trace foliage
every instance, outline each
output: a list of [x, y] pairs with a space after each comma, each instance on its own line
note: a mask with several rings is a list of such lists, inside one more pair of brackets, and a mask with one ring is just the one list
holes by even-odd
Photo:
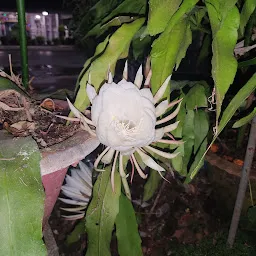
[[0, 217], [1, 223], [0, 238], [1, 240], [0, 247], [2, 255], [26, 255], [30, 256], [39, 255], [46, 255], [44, 244], [42, 238], [42, 220], [44, 209], [44, 191], [41, 183], [40, 168], [39, 164], [40, 160], [40, 153], [36, 143], [31, 137], [16, 139], [14, 144], [13, 138], [0, 133], [1, 140], [0, 149], [0, 164], [1, 168], [0, 177]]
[[[193, 0], [167, 0], [133, 1], [129, 0], [115, 1], [109, 1], [101, 0], [83, 17], [76, 31], [83, 43], [89, 45], [92, 39], [97, 43], [94, 54], [86, 62], [77, 81], [75, 104], [76, 108], [83, 112], [89, 105], [89, 100], [85, 90], [90, 75], [91, 83], [97, 91], [107, 77], [108, 69], [118, 77], [118, 68], [124, 64], [118, 60], [127, 59], [131, 64], [134, 59], [144, 63], [149, 59], [152, 76], [150, 84], [154, 95], [168, 76], [180, 70], [184, 61], [189, 58], [188, 51], [199, 37], [204, 39], [200, 46], [197, 62], [197, 68], [207, 61], [207, 57], [211, 57], [211, 79], [209, 73], [207, 82], [182, 80], [178, 81], [171, 80], [166, 93], [163, 98], [183, 99], [176, 119], [179, 123], [178, 128], [171, 134], [177, 139], [181, 139], [185, 142], [177, 147], [172, 145], [164, 150], [179, 152], [179, 156], [161, 165], [170, 166], [189, 182], [193, 179], [200, 169], [207, 151], [208, 137], [213, 137], [212, 144], [228, 123], [241, 105], [256, 88], [256, 80], [255, 75], [245, 80], [239, 88], [235, 90], [234, 80], [237, 72], [238, 64], [234, 51], [237, 41], [245, 36], [251, 38], [251, 33], [248, 34], [247, 24], [251, 22], [255, 6], [254, 2], [249, 0], [242, 1], [232, 0], [223, 1], [219, 0], [208, 0], [204, 2]], [[102, 255], [104, 249], [106, 255], [110, 255], [109, 245], [116, 222], [115, 234], [118, 240], [119, 252], [121, 256], [126, 255], [127, 251], [126, 245], [135, 238], [137, 245], [140, 243], [138, 236], [134, 234], [137, 230], [136, 223], [131, 219], [131, 227], [121, 228], [127, 224], [119, 217], [127, 218], [126, 214], [132, 214], [131, 207], [128, 203], [127, 199], [119, 198], [120, 193], [119, 186], [115, 194], [111, 194], [108, 176], [110, 165], [106, 171], [100, 174], [95, 184], [93, 198], [87, 213], [87, 224], [89, 244], [87, 255]], [[143, 200], [149, 200], [157, 189], [160, 179], [151, 172], [144, 188]], [[105, 203], [108, 210], [111, 204], [114, 211], [107, 211], [107, 215], [104, 219], [106, 212], [102, 210]], [[232, 88], [236, 95], [229, 101], [227, 96]], [[123, 204], [127, 204], [128, 213], [122, 211]], [[145, 74], [149, 69], [149, 62], [144, 66]], [[254, 113], [239, 122], [248, 121]], [[242, 59], [240, 66], [247, 65]], [[213, 117], [214, 121], [210, 122], [209, 114]], [[216, 110], [215, 115], [208, 110]], [[162, 161], [161, 157], [157, 159], [158, 163]], [[156, 147], [163, 147], [159, 142]], [[125, 244], [124, 240], [128, 239], [132, 238]], [[106, 224], [106, 218], [111, 220]]]

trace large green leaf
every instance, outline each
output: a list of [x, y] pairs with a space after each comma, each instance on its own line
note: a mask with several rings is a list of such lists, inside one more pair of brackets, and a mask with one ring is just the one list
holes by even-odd
[[[168, 24], [164, 32], [154, 42], [152, 46], [151, 57], [152, 75], [151, 82], [151, 86], [153, 94], [157, 93], [156, 92], [165, 80], [172, 72], [178, 57], [179, 52], [182, 47], [183, 41], [186, 34], [187, 27], [189, 23], [185, 15], [188, 12], [195, 6], [197, 0], [184, 0], [181, 5], [177, 11], [172, 17]], [[167, 89], [164, 97], [169, 97], [170, 87], [168, 91]]]
[[161, 177], [157, 171], [151, 169], [150, 172], [149, 178], [147, 180], [145, 186], [144, 184], [143, 201], [147, 201], [152, 198], [157, 189], [160, 182], [162, 178]]
[[75, 107], [82, 111], [88, 106], [89, 102], [88, 96], [86, 94], [85, 90], [88, 79], [89, 72], [91, 76], [91, 81], [96, 90], [98, 90], [100, 86], [107, 77], [107, 73], [110, 67], [112, 74], [114, 73], [116, 62], [119, 58], [123, 58], [126, 57], [122, 54], [128, 50], [132, 39], [136, 32], [137, 32], [144, 22], [144, 18], [142, 18], [134, 21], [134, 22], [127, 24], [123, 24], [111, 37], [108, 44], [106, 49], [102, 55], [101, 55], [92, 62], [89, 68], [83, 76], [80, 82], [80, 87], [76, 97], [75, 104], [74, 102]]
[[228, 0], [224, 2], [220, 0], [208, 0], [206, 4], [210, 20], [213, 36], [212, 49], [213, 53], [212, 64], [212, 75], [214, 80], [216, 92], [217, 121], [220, 115], [222, 103], [226, 93], [233, 81], [236, 73], [237, 67], [237, 62], [234, 56], [233, 52], [237, 41], [238, 35], [237, 31], [239, 26], [239, 13], [237, 7], [231, 7], [235, 4], [234, 0]]
[[256, 1], [254, 0], [245, 0], [240, 16], [241, 19], [240, 24], [239, 30], [241, 35], [243, 36], [244, 34], [245, 27], [247, 23], [248, 22], [250, 17], [254, 11], [256, 7]]
[[256, 114], [256, 108], [254, 108], [254, 110], [248, 115], [235, 122], [232, 128], [238, 128], [248, 123], [253, 119]]
[[146, 10], [146, 1], [144, 0], [136, 0], [138, 1], [130, 0], [125, 0], [119, 5], [108, 15], [94, 26], [85, 36], [83, 39], [84, 41], [87, 37], [96, 35], [98, 36], [108, 29], [107, 23], [117, 16], [123, 15], [124, 16], [125, 15], [129, 17], [129, 15], [134, 16], [136, 16], [144, 14]]
[[202, 164], [204, 158], [207, 152], [218, 136], [222, 131], [235, 113], [236, 111], [246, 99], [256, 88], [256, 74], [254, 74], [250, 79], [239, 91], [234, 97], [229, 104], [223, 113], [222, 117], [219, 124], [217, 131], [211, 143], [198, 162], [198, 163], [192, 170], [191, 168], [190, 174], [191, 175], [187, 176], [186, 182], [190, 182], [195, 176], [199, 170]]
[[[89, 67], [93, 60], [99, 56], [99, 55], [103, 53], [104, 49], [105, 50], [109, 40], [109, 36], [105, 38], [105, 40], [97, 45], [94, 55], [86, 61], [81, 72], [80, 73], [77, 80], [75, 91], [79, 88], [81, 78], [82, 78], [86, 71]], [[87, 84], [82, 85], [85, 87], [86, 85]]]
[[195, 112], [194, 127], [195, 133], [194, 150], [194, 154], [196, 154], [201, 144], [207, 136], [209, 129], [209, 122], [207, 113], [202, 109], [200, 109], [196, 111]]
[[121, 191], [121, 182], [119, 173], [115, 170], [115, 190], [113, 193], [110, 180], [110, 168], [112, 167], [107, 167], [104, 172], [100, 173], [94, 186], [93, 191], [93, 197], [86, 214], [86, 230], [88, 233], [88, 245], [87, 249], [86, 256], [110, 256], [110, 244], [112, 236], [112, 232], [114, 228], [114, 224], [119, 210], [119, 199]]
[[138, 233], [138, 225], [136, 219], [135, 213], [131, 202], [127, 197], [122, 194], [121, 194], [119, 202], [119, 212], [116, 218], [116, 233], [118, 244], [118, 251], [120, 256], [141, 256], [143, 255], [141, 245], [141, 239]]
[[44, 193], [41, 181], [40, 170], [40, 153], [37, 145], [33, 139], [29, 137], [14, 139], [1, 131], [0, 136], [1, 143], [0, 146], [0, 217], [0, 249], [1, 255], [16, 256], [24, 255], [29, 256], [42, 255], [46, 255], [45, 247], [42, 238], [42, 221], [44, 209]]
[[193, 110], [188, 110], [186, 116], [183, 128], [183, 132], [184, 148], [183, 167], [183, 169], [181, 175], [182, 175], [186, 176], [187, 172], [187, 168], [191, 155], [192, 155], [195, 137], [195, 133], [194, 122], [195, 115]]
[[[155, 40], [152, 46], [151, 57], [152, 72], [151, 85], [152, 91], [154, 95], [156, 92], [165, 80], [172, 72], [176, 62], [180, 47], [183, 41], [186, 30], [187, 23], [185, 19], [183, 19], [174, 26], [171, 32], [164, 31], [159, 38]], [[166, 89], [165, 98], [170, 92]]]
[[189, 24], [187, 24], [186, 30], [183, 38], [183, 42], [181, 46], [180, 47], [176, 60], [176, 65], [175, 70], [177, 70], [180, 64], [182, 59], [186, 56], [186, 53], [188, 48], [192, 42], [192, 32]]
[[204, 86], [200, 84], [196, 84], [191, 88], [186, 96], [187, 100], [186, 101], [186, 108], [190, 110], [192, 110], [203, 107], [207, 107], [208, 106], [207, 101], [207, 99]]
[[147, 30], [150, 35], [153, 36], [164, 31], [170, 19], [177, 10], [182, 1], [183, 0], [150, 0], [149, 3], [149, 8], [148, 21]]

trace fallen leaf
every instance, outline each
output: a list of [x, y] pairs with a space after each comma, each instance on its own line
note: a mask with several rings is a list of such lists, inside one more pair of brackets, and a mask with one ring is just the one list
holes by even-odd
[[241, 166], [243, 166], [244, 162], [243, 160], [238, 159], [234, 159], [233, 161], [236, 165]]

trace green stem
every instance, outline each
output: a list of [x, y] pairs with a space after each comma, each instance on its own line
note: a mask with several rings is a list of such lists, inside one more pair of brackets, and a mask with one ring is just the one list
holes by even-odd
[[28, 72], [28, 62], [27, 47], [26, 28], [25, 6], [24, 0], [16, 0], [18, 15], [19, 30], [20, 48], [21, 57], [22, 73], [22, 78], [23, 86], [26, 88], [24, 89], [28, 89], [28, 82], [29, 77]]

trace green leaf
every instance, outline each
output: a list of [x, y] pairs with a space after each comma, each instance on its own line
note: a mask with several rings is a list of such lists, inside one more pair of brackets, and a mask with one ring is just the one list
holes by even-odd
[[182, 59], [185, 57], [187, 50], [189, 46], [192, 42], [192, 33], [189, 23], [186, 28], [185, 34], [184, 35], [183, 42], [179, 50], [176, 60], [176, 65], [175, 70], [177, 70], [180, 64]]
[[240, 25], [239, 30], [241, 35], [243, 36], [244, 34], [245, 27], [247, 23], [248, 22], [250, 17], [254, 11], [256, 7], [256, 1], [254, 0], [245, 0], [240, 16], [241, 22], [240, 20]]
[[3, 77], [0, 76], [0, 91], [9, 90], [14, 90], [23, 95], [24, 96], [28, 96], [26, 92], [21, 89], [12, 81], [7, 78]]
[[[183, 19], [178, 23], [174, 26], [171, 32], [165, 31], [160, 35], [158, 39], [155, 40], [152, 46], [151, 56], [152, 74], [151, 83], [152, 93], [155, 94], [167, 77], [171, 74], [176, 62], [180, 47], [183, 41], [186, 30], [187, 22]], [[165, 97], [170, 93], [166, 90]]]
[[202, 142], [203, 142], [207, 135], [209, 130], [209, 122], [207, 113], [204, 110], [200, 109], [196, 111], [195, 110], [194, 128], [195, 134], [194, 149], [194, 153], [195, 155], [200, 146]]
[[192, 110], [203, 107], [207, 107], [207, 98], [205, 93], [205, 89], [203, 85], [199, 84], [197, 84], [191, 88], [186, 96], [187, 100], [186, 101], [186, 107], [188, 110]]
[[251, 206], [248, 210], [247, 216], [249, 220], [252, 224], [255, 224], [256, 222], [256, 208], [254, 205], [252, 208]]
[[[98, 44], [97, 46], [94, 54], [93, 57], [89, 58], [85, 63], [82, 70], [79, 75], [77, 81], [75, 91], [79, 88], [80, 82], [86, 71], [94, 59], [98, 57], [99, 55], [103, 53], [103, 52], [106, 48], [107, 45], [109, 41], [109, 36], [107, 36], [104, 41]], [[84, 87], [86, 87], [86, 84], [81, 85]]]
[[[185, 14], [191, 10], [198, 1], [199, 0], [184, 0], [177, 11], [172, 17], [168, 25], [163, 33], [154, 42], [152, 46], [151, 56], [151, 60], [152, 74], [151, 83], [152, 93], [155, 94], [156, 92], [168, 76], [172, 73], [174, 66], [176, 62], [178, 53], [183, 41], [182, 41], [186, 31], [186, 27], [188, 24], [187, 20], [184, 18]], [[169, 97], [170, 87], [168, 91], [167, 89], [164, 97]]]
[[203, 41], [197, 61], [197, 66], [198, 66], [209, 56], [210, 52], [211, 40], [211, 36], [207, 34], [206, 34]]
[[0, 222], [1, 226], [0, 233], [0, 250], [2, 255], [9, 255], [18, 256], [22, 255], [31, 256], [40, 255], [45, 256], [46, 252], [42, 237], [42, 221], [44, 209], [44, 192], [41, 181], [40, 168], [40, 162], [41, 156], [37, 145], [31, 137], [19, 138], [14, 139], [1, 131], [0, 136], [1, 143], [0, 146], [0, 196]]
[[150, 172], [149, 178], [147, 180], [145, 186], [144, 184], [143, 201], [147, 201], [152, 198], [157, 189], [160, 182], [162, 178], [161, 177], [157, 171], [151, 169]]
[[193, 110], [188, 110], [186, 116], [183, 127], [183, 132], [184, 148], [183, 167], [183, 169], [181, 175], [186, 175], [187, 173], [187, 166], [188, 164], [193, 151], [193, 150], [195, 135], [194, 121], [195, 115]]
[[253, 119], [256, 114], [256, 108], [254, 108], [254, 110], [248, 115], [235, 122], [233, 126], [231, 127], [234, 128], [238, 128], [248, 123]]
[[191, 169], [190, 175], [187, 177], [186, 182], [190, 182], [195, 176], [199, 170], [201, 166], [203, 160], [207, 152], [218, 136], [222, 131], [235, 113], [236, 111], [246, 99], [256, 88], [256, 74], [254, 74], [250, 79], [239, 91], [234, 97], [229, 104], [223, 113], [223, 114], [218, 127], [217, 132], [208, 148], [207, 149], [202, 156], [195, 168]]
[[207, 138], [205, 138], [200, 146], [198, 151], [195, 157], [194, 161], [191, 166], [188, 174], [187, 177], [190, 177], [191, 173], [193, 172], [196, 167], [200, 169], [203, 165], [202, 157], [203, 158], [204, 158], [204, 154], [207, 148]]
[[150, 0], [149, 3], [149, 10], [148, 21], [147, 30], [151, 36], [153, 36], [160, 33], [164, 31], [170, 19], [177, 10], [182, 1], [180, 0]]
[[133, 17], [145, 14], [146, 8], [146, 1], [144, 0], [140, 0], [136, 1], [132, 0], [126, 0], [119, 5], [108, 15], [103, 19], [97, 23], [97, 25], [92, 28], [85, 36], [82, 40], [85, 40], [87, 37], [96, 35], [98, 36], [107, 30], [108, 27], [106, 25], [107, 23], [117, 16], [122, 15], [126, 15], [127, 16], [133, 14]]
[[120, 256], [141, 256], [143, 255], [141, 245], [141, 239], [138, 233], [138, 225], [136, 219], [135, 213], [131, 201], [127, 199], [127, 197], [122, 194], [121, 193], [119, 204], [119, 212], [116, 219], [116, 233], [118, 244], [118, 251]]
[[180, 110], [177, 116], [176, 121], [179, 121], [178, 127], [173, 131], [172, 130], [172, 134], [174, 137], [181, 138], [182, 138], [182, 132], [185, 119], [186, 115], [186, 106], [185, 108], [186, 100], [186, 96], [183, 94], [181, 94], [181, 98], [183, 98], [181, 105]]
[[181, 174], [182, 174], [183, 163], [184, 151], [184, 144], [180, 145], [174, 152], [174, 153], [178, 153], [179, 152], [180, 154], [174, 158], [172, 160], [171, 158], [173, 168], [178, 172]]
[[110, 244], [112, 236], [112, 232], [114, 228], [114, 224], [119, 210], [119, 199], [121, 191], [121, 182], [119, 173], [115, 170], [115, 192], [112, 191], [110, 179], [110, 168], [112, 167], [107, 167], [104, 172], [100, 173], [94, 186], [93, 191], [93, 197], [86, 214], [86, 230], [88, 233], [88, 245], [87, 249], [86, 256], [111, 256], [110, 251]]
[[247, 67], [252, 65], [256, 65], [256, 57], [254, 58], [253, 58], [249, 60], [243, 61], [238, 63], [238, 68]]
[[80, 82], [80, 87], [76, 97], [75, 103], [74, 104], [76, 108], [82, 111], [89, 105], [89, 100], [86, 94], [85, 90], [88, 79], [89, 72], [91, 76], [91, 81], [96, 90], [98, 90], [100, 86], [107, 77], [107, 73], [110, 67], [112, 74], [114, 75], [115, 66], [117, 61], [120, 57], [124, 57], [123, 53], [129, 48], [131, 40], [135, 34], [143, 24], [145, 19], [141, 18], [134, 21], [134, 22], [127, 24], [123, 24], [111, 37], [108, 44], [106, 49], [102, 55], [101, 55], [92, 62], [89, 68], [84, 75]]
[[216, 105], [217, 111], [216, 118], [218, 121], [221, 111], [222, 103], [226, 93], [233, 81], [237, 70], [237, 61], [233, 54], [234, 48], [236, 44], [238, 36], [237, 32], [239, 25], [239, 13], [236, 7], [231, 8], [235, 4], [233, 0], [232, 1], [228, 0], [224, 2], [219, 0], [210, 0], [206, 2], [213, 35], [212, 49], [213, 53], [212, 64], [212, 74], [215, 85], [216, 91]]

